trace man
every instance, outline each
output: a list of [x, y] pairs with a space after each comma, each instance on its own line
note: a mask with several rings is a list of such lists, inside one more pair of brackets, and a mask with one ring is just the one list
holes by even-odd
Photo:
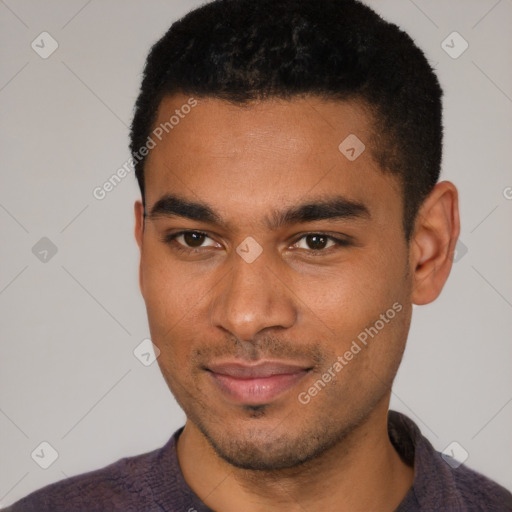
[[149, 54], [132, 126], [131, 148], [143, 199], [135, 204], [135, 236], [140, 249], [140, 287], [146, 303], [152, 339], [160, 352], [158, 361], [166, 382], [188, 417], [186, 424], [158, 451], [121, 460], [105, 468], [55, 483], [15, 503], [8, 511], [82, 510], [253, 511], [294, 510], [321, 511], [512, 510], [512, 495], [497, 484], [463, 466], [454, 469], [443, 460], [408, 417], [388, 410], [392, 384], [406, 344], [413, 304], [428, 304], [438, 297], [448, 277], [459, 231], [457, 188], [450, 182], [438, 182], [442, 149], [441, 88], [423, 54], [404, 33], [355, 0], [228, 0], [209, 3], [175, 23]]

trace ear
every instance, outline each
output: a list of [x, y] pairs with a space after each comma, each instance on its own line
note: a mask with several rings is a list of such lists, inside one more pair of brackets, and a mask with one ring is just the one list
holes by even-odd
[[456, 244], [460, 231], [460, 223], [458, 205], [458, 193], [456, 187], [450, 182], [444, 181], [437, 184], [424, 201], [419, 210], [411, 243], [410, 258], [410, 267], [413, 278], [413, 285], [411, 299], [414, 304], [420, 305], [427, 304], [435, 300], [441, 292], [451, 270]]
[[141, 201], [136, 201], [134, 205], [135, 221], [135, 230], [134, 232], [136, 241], [140, 251], [139, 274], [139, 287], [143, 296], [144, 296], [143, 287], [142, 260], [143, 239], [144, 229], [144, 209], [143, 205]]

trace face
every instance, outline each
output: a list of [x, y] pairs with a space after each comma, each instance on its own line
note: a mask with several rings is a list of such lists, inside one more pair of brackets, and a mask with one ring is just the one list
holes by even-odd
[[[188, 417], [187, 425], [205, 437], [221, 457], [239, 467], [264, 469], [292, 467], [317, 456], [344, 437], [389, 398], [389, 390], [403, 353], [411, 312], [411, 281], [408, 271], [408, 248], [402, 229], [402, 197], [396, 177], [382, 173], [372, 156], [371, 120], [359, 104], [312, 99], [269, 100], [240, 107], [215, 99], [200, 99], [193, 108], [183, 108], [190, 98], [177, 94], [161, 102], [155, 129], [180, 110], [179, 122], [158, 133], [145, 165], [146, 217], [143, 224], [141, 204], [136, 205], [137, 236], [141, 251], [140, 284], [146, 304], [153, 343], [160, 349], [159, 364], [168, 385]], [[367, 147], [363, 151], [356, 139], [341, 151], [337, 146], [352, 133]]]

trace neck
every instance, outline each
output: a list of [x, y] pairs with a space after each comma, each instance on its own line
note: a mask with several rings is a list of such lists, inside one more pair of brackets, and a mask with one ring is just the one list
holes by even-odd
[[387, 428], [387, 411], [389, 399], [375, 408], [365, 422], [357, 427], [351, 434], [320, 456], [294, 468], [274, 471], [253, 471], [233, 467], [218, 456], [209, 443], [193, 424], [188, 421], [179, 439], [177, 447], [178, 457], [185, 480], [206, 505], [215, 510], [225, 512], [239, 511], [256, 512], [280, 510], [301, 511], [365, 511], [369, 510], [392, 511], [399, 505], [413, 482], [413, 469], [404, 463], [389, 440]]

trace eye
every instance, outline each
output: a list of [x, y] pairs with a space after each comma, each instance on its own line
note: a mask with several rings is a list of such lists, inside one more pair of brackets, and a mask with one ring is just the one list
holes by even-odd
[[183, 231], [173, 234], [168, 234], [163, 237], [163, 241], [179, 251], [194, 252], [198, 251], [205, 247], [214, 247], [219, 245], [206, 234], [198, 231]]
[[328, 252], [325, 250], [335, 246], [346, 246], [351, 245], [349, 241], [341, 239], [321, 233], [313, 233], [302, 236], [299, 240], [293, 244], [293, 248], [303, 249], [312, 252]]
[[[222, 246], [209, 237], [206, 233], [192, 230], [187, 230], [176, 233], [166, 234], [163, 238], [163, 242], [171, 246], [172, 249], [179, 252], [194, 253], [198, 253], [203, 252], [205, 248], [212, 247], [218, 248]], [[322, 233], [311, 233], [302, 236], [291, 246], [295, 249], [300, 249], [312, 254], [330, 253], [329, 249], [337, 246], [340, 247], [351, 245], [348, 240], [335, 237]]]

